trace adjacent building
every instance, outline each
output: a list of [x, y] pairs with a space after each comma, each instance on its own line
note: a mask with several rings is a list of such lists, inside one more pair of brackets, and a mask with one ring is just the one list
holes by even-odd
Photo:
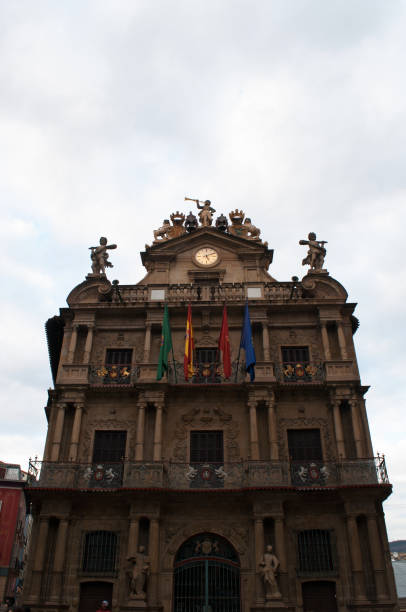
[[[383, 457], [374, 456], [365, 407], [366, 386], [361, 383], [353, 341], [358, 323], [344, 287], [324, 268], [325, 243], [312, 234], [300, 242], [309, 250], [303, 262], [310, 269], [303, 279], [276, 281], [270, 268], [274, 254], [251, 221], [239, 210], [214, 218], [210, 202], [198, 203], [200, 218], [176, 212], [154, 234], [154, 242], [140, 255], [147, 275], [130, 286], [106, 279], [109, 245], [104, 237], [92, 251], [92, 273], [68, 294], [67, 304], [46, 326], [54, 384], [47, 404], [48, 432], [40, 474], [28, 487], [34, 515], [33, 549], [24, 590], [24, 601], [34, 611], [95, 612], [101, 600], [108, 600], [113, 611], [242, 612], [267, 610], [309, 612], [378, 612], [398, 610], [382, 505], [391, 491]], [[239, 346], [247, 303], [256, 362], [250, 376], [244, 364], [246, 352]], [[171, 343], [166, 374], [157, 381], [162, 339], [164, 304], [168, 306]], [[226, 305], [232, 369], [229, 375], [217, 346]], [[194, 351], [187, 377], [184, 370], [185, 332], [188, 304], [191, 308]]]
[[27, 473], [21, 470], [20, 465], [7, 463], [0, 461], [0, 602], [6, 597], [18, 597], [23, 581], [24, 565], [28, 546], [30, 531], [30, 516], [28, 512], [24, 489], [27, 483]]

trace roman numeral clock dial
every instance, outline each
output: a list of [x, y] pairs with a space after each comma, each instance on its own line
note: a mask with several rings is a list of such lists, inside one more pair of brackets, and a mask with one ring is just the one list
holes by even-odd
[[195, 259], [197, 263], [203, 266], [211, 266], [217, 263], [219, 257], [218, 253], [215, 249], [208, 247], [200, 248], [195, 255]]

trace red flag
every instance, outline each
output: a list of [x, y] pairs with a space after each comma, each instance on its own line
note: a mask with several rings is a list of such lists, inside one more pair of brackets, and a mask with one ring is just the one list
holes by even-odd
[[220, 335], [218, 344], [218, 348], [222, 353], [222, 357], [224, 376], [227, 379], [231, 377], [231, 367], [230, 350], [230, 346], [228, 325], [227, 312], [226, 307], [224, 304], [222, 323]]
[[192, 321], [191, 304], [188, 305], [188, 310], [186, 326], [185, 344], [184, 359], [184, 372], [185, 380], [187, 380], [194, 375], [193, 358], [194, 341], [193, 334]]

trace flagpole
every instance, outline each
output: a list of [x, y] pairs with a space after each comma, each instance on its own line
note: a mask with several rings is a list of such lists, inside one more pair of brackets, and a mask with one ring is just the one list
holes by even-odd
[[239, 366], [241, 349], [241, 342], [243, 335], [244, 325], [242, 328], [240, 339], [239, 350], [237, 364], [236, 372], [235, 377], [235, 383], [237, 382], [237, 378]]
[[177, 385], [178, 380], [177, 379], [176, 362], [175, 362], [173, 346], [172, 347], [172, 352], [173, 364], [175, 376], [175, 382]]

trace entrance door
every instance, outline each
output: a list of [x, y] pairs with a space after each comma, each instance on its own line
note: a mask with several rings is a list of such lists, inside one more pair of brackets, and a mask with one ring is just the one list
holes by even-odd
[[106, 582], [86, 582], [80, 584], [80, 593], [79, 612], [96, 612], [100, 607], [102, 601], [106, 599], [109, 603], [109, 609], [111, 610], [112, 597], [113, 587], [112, 583]]
[[174, 583], [174, 612], [240, 612], [240, 574], [238, 557], [234, 549], [225, 539], [213, 534], [201, 534], [186, 541], [179, 550], [175, 560]]
[[336, 595], [336, 587], [335, 582], [327, 581], [316, 581], [312, 582], [307, 582], [302, 584], [303, 608], [304, 612], [337, 612]]

